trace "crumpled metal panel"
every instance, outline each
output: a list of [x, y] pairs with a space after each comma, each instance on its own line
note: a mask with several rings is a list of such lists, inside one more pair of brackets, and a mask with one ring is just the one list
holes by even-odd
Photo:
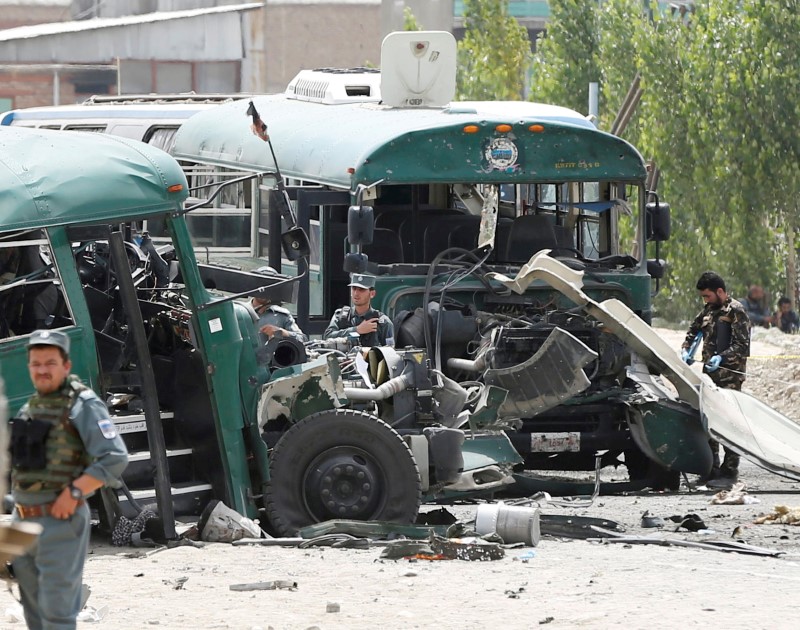
[[499, 369], [488, 369], [484, 376], [485, 382], [508, 390], [509, 394], [499, 411], [499, 417], [512, 417], [527, 418], [532, 417], [554, 407], [584, 390], [590, 385], [590, 381], [582, 369], [598, 357], [596, 353], [570, 333], [560, 328], [555, 328], [535, 354], [527, 360], [512, 367]]
[[756, 464], [772, 472], [800, 480], [800, 425], [748, 394], [715, 386], [707, 375], [699, 375], [681, 361], [677, 349], [670, 346], [654, 331], [624, 304], [614, 299], [596, 303], [582, 291], [582, 272], [576, 272], [541, 251], [525, 264], [514, 280], [495, 273], [494, 278], [520, 294], [536, 279], [546, 282], [577, 304], [583, 306], [588, 313], [606, 325], [607, 329], [636, 351], [645, 362], [669, 380], [676, 387], [680, 399], [700, 411], [705, 416], [709, 433], [716, 439]]

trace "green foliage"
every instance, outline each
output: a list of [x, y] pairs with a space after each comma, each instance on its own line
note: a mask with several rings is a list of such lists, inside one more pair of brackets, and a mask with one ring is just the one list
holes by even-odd
[[457, 100], [521, 100], [524, 94], [526, 79], [530, 63], [530, 42], [525, 28], [520, 25], [516, 19], [508, 14], [507, 0], [464, 0], [465, 36], [458, 44]]
[[418, 31], [423, 30], [421, 26], [418, 22], [416, 17], [408, 6], [404, 6], [404, 16], [403, 31]]
[[695, 11], [685, 18], [667, 13], [645, 12], [641, 0], [621, 0], [599, 3], [589, 0], [553, 0], [547, 35], [538, 42], [532, 85], [533, 98], [585, 110], [589, 81], [601, 81], [600, 127], [608, 129], [637, 70], [645, 93], [625, 135], [648, 158], [654, 158], [661, 172], [658, 194], [672, 206], [672, 239], [663, 245], [660, 255], [669, 261], [668, 275], [655, 304], [658, 315], [674, 321], [691, 317], [700, 307], [694, 287], [698, 275], [708, 268], [723, 274], [733, 295], [742, 297], [748, 284], [761, 283], [775, 295], [783, 293], [786, 282], [787, 234], [799, 227], [800, 183], [800, 64], [795, 63], [800, 46], [800, 13], [792, 8], [793, 2], [752, 0], [711, 0], [695, 4]]
[[531, 84], [531, 99], [559, 105], [586, 112], [588, 104], [588, 86], [590, 82], [599, 82], [601, 76], [599, 64], [599, 36], [596, 0], [553, 0], [550, 4], [551, 15], [546, 32], [538, 38], [533, 62]]

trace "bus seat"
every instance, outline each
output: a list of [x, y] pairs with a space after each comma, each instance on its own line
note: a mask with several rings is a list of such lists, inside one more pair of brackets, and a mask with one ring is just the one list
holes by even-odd
[[371, 244], [363, 246], [363, 252], [368, 256], [370, 261], [381, 264], [404, 263], [404, 256], [402, 244], [399, 234], [394, 230], [386, 228], [375, 228], [373, 232], [373, 240]]
[[511, 226], [506, 253], [506, 260], [520, 262], [526, 261], [540, 250], [553, 248], [557, 246], [556, 236], [552, 217], [544, 215], [524, 215], [516, 218]]
[[557, 245], [561, 247], [573, 248], [575, 247], [574, 236], [574, 230], [565, 226], [557, 225], [553, 227]]
[[423, 262], [431, 262], [441, 252], [450, 246], [450, 237], [455, 230], [462, 227], [472, 231], [473, 237], [471, 246], [466, 247], [466, 249], [475, 249], [480, 222], [480, 216], [470, 215], [459, 215], [450, 217], [443, 221], [430, 222], [424, 231], [423, 248]]

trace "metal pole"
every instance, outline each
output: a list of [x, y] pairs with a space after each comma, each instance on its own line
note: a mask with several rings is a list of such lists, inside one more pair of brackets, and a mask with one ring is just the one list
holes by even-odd
[[53, 105], [56, 106], [60, 105], [60, 77], [59, 72], [56, 68], [53, 73]]
[[165, 539], [172, 540], [177, 538], [171, 492], [171, 485], [166, 450], [151, 356], [148, 348], [146, 334], [132, 278], [129, 272], [128, 261], [121, 232], [113, 231], [110, 238], [110, 247], [120, 293], [122, 305], [127, 315], [127, 322], [135, 343], [138, 369], [142, 386], [143, 409], [145, 417], [150, 456], [155, 466], [154, 480], [158, 512], [162, 519]]
[[594, 117], [595, 121], [599, 120], [599, 84], [596, 82], [589, 82], [589, 89], [588, 112], [590, 117]]

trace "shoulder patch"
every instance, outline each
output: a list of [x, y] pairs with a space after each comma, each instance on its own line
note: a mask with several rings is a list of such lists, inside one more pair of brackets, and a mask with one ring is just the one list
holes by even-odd
[[108, 418], [97, 420], [97, 424], [103, 435], [107, 439], [112, 439], [117, 436], [117, 432], [116, 427], [112, 421]]

